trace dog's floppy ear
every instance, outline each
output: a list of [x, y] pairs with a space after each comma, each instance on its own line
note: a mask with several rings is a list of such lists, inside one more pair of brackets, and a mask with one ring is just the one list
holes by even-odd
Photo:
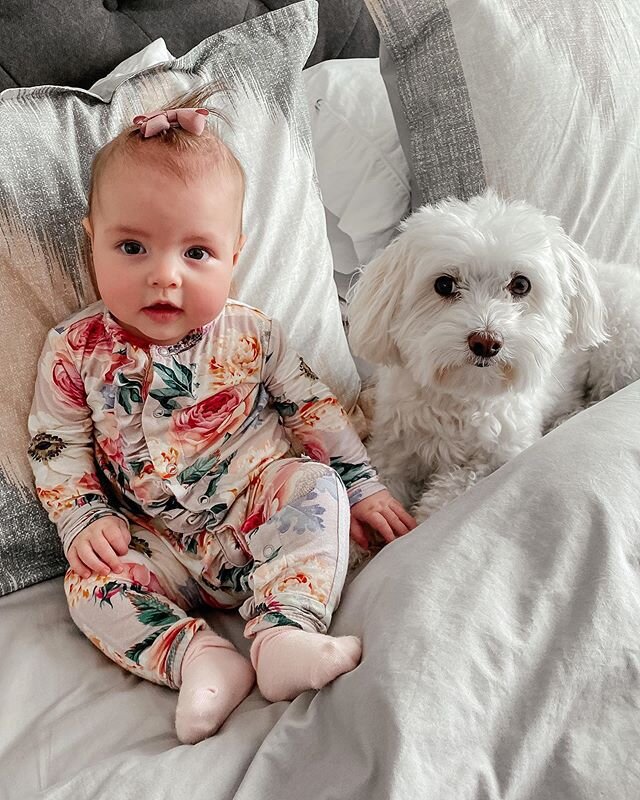
[[390, 365], [401, 363], [401, 355], [392, 337], [392, 333], [404, 282], [404, 271], [401, 261], [404, 248], [401, 236], [394, 240], [368, 264], [359, 270], [360, 277], [347, 293], [349, 331], [348, 338], [354, 354], [374, 364]]
[[557, 223], [552, 238], [552, 244], [554, 255], [558, 262], [560, 274], [564, 277], [564, 287], [569, 293], [569, 307], [571, 318], [571, 331], [567, 339], [567, 346], [576, 349], [587, 349], [608, 340], [605, 324], [605, 310], [601, 295], [595, 280], [595, 270], [583, 248], [571, 239]]

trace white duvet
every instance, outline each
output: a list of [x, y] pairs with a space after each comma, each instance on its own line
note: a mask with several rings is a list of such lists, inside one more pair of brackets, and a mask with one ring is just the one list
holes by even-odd
[[[407, 800], [414, 798], [457, 800], [639, 800], [640, 791], [640, 382], [573, 419], [400, 541], [384, 549], [348, 586], [332, 632], [360, 634], [364, 642], [363, 664], [318, 694], [307, 693], [292, 703], [266, 704], [256, 690], [234, 713], [217, 736], [194, 746], [180, 746], [171, 728], [176, 694], [139, 680], [110, 663], [73, 628], [58, 579], [0, 598], [0, 796], [1, 800], [51, 799], [292, 800]], [[220, 629], [240, 642], [241, 626], [237, 616], [212, 616]]]

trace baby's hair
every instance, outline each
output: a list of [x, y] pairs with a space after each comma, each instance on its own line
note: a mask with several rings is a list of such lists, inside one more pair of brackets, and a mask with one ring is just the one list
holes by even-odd
[[[203, 172], [203, 162], [207, 170], [212, 168], [239, 178], [241, 189], [241, 197], [244, 197], [246, 179], [243, 167], [229, 147], [211, 127], [207, 126], [200, 136], [178, 127], [171, 127], [152, 137], [144, 138], [137, 124], [129, 124], [115, 137], [98, 150], [92, 162], [88, 200], [88, 216], [90, 217], [97, 186], [106, 166], [113, 157], [131, 155], [135, 157], [157, 156], [161, 167], [181, 177], [185, 177], [185, 172]], [[230, 121], [220, 109], [205, 105], [213, 95], [225, 90], [224, 85], [217, 81], [208, 83], [198, 89], [178, 97], [159, 109], [152, 109], [148, 111], [207, 107], [209, 115], [218, 118], [231, 127]], [[184, 156], [195, 156], [192, 160]]]

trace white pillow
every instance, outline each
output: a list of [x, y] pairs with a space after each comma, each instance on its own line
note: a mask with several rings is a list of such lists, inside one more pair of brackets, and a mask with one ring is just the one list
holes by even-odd
[[[410, 211], [409, 168], [400, 143], [384, 83], [381, 77], [378, 58], [327, 60], [303, 71], [309, 105], [317, 174], [325, 208], [338, 218], [338, 228], [350, 237], [360, 263], [367, 263], [375, 253], [389, 242], [399, 221]], [[336, 270], [345, 271], [338, 262]]]
[[109, 74], [92, 85], [89, 91], [108, 103], [119, 84], [141, 71], [161, 63], [172, 61], [174, 57], [167, 48], [163, 38], [158, 38], [145, 47], [122, 62], [112, 70]]
[[365, 0], [382, 36], [382, 66], [416, 189], [413, 199], [415, 207], [453, 195], [465, 200], [491, 186], [505, 197], [528, 201], [559, 218], [568, 234], [585, 248], [591, 257], [606, 261], [640, 263], [640, 43], [640, 8], [637, 1], [611, 0], [604, 2], [544, 2], [537, 0], [441, 0], [437, 4], [399, 0]]

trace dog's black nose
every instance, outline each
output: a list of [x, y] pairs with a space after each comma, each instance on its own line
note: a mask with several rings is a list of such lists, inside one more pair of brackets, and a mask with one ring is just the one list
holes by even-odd
[[492, 358], [499, 352], [502, 347], [503, 343], [502, 339], [496, 334], [485, 331], [478, 331], [470, 334], [468, 338], [468, 345], [470, 349], [476, 356], [486, 358]]

